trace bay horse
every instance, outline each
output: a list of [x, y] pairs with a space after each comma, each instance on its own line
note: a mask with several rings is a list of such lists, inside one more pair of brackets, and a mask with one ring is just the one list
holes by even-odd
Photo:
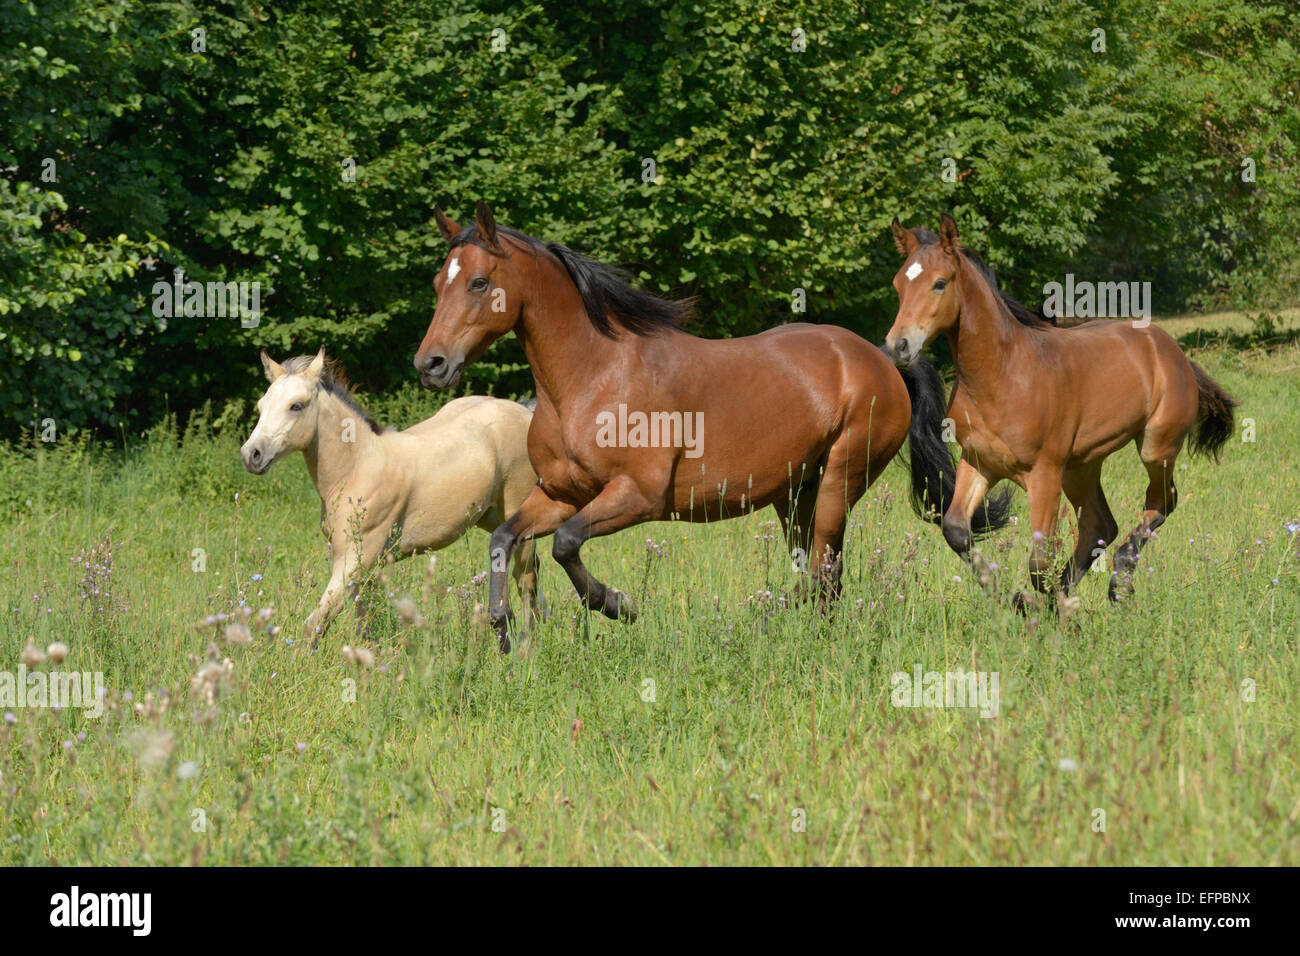
[[[953, 458], [942, 438], [942, 382], [928, 364], [899, 372], [881, 350], [844, 328], [803, 324], [783, 325], [753, 336], [724, 340], [701, 339], [679, 328], [691, 316], [692, 302], [665, 300], [631, 286], [625, 273], [560, 246], [497, 225], [489, 206], [479, 201], [474, 224], [463, 229], [435, 207], [435, 220], [451, 251], [435, 279], [437, 307], [413, 361], [426, 388], [450, 388], [495, 339], [514, 330], [535, 376], [537, 405], [528, 437], [529, 457], [540, 479], [527, 500], [492, 534], [489, 615], [503, 652], [508, 652], [510, 615], [504, 576], [505, 564], [519, 542], [554, 533], [553, 553], [586, 606], [616, 620], [634, 621], [636, 607], [627, 595], [596, 580], [581, 562], [580, 550], [585, 541], [652, 520], [716, 521], [774, 505], [790, 546], [804, 556], [818, 601], [828, 608], [839, 591], [847, 514], [911, 434], [912, 503], [922, 512], [944, 504], [952, 491]], [[1006, 523], [1006, 501], [993, 503], [972, 529], [980, 533]]]
[[[1149, 478], [1140, 522], [1115, 554], [1108, 596], [1117, 601], [1129, 591], [1140, 551], [1178, 504], [1173, 465], [1186, 439], [1192, 452], [1216, 459], [1234, 427], [1234, 398], [1183, 353], [1169, 333], [1154, 325], [1103, 319], [1064, 329], [1042, 320], [998, 289], [990, 271], [960, 244], [955, 220], [944, 214], [938, 236], [924, 229], [905, 230], [895, 218], [891, 230], [903, 263], [893, 280], [900, 306], [884, 347], [900, 367], [908, 367], [939, 334], [947, 335], [956, 367], [956, 384], [947, 410], [961, 451], [953, 497], [942, 520], [943, 537], [957, 554], [980, 570], [980, 558], [972, 551], [970, 519], [992, 485], [1007, 478], [1027, 491], [1034, 540], [1030, 563], [1031, 582], [1052, 600], [1051, 544], [1058, 522], [1062, 491], [1077, 515], [1079, 539], [1058, 584], [1066, 596], [1119, 533], [1100, 482], [1103, 459], [1133, 442]], [[1026, 595], [1016, 594], [1016, 607], [1024, 609]]]
[[[354, 601], [363, 574], [387, 553], [399, 558], [447, 547], [475, 526], [490, 532], [521, 506], [537, 480], [526, 453], [531, 411], [519, 403], [481, 396], [462, 397], [447, 403], [434, 416], [400, 432], [382, 427], [356, 403], [340, 368], [326, 360], [323, 349], [315, 356], [297, 356], [281, 365], [262, 352], [261, 361], [270, 386], [258, 401], [259, 421], [240, 454], [248, 472], [264, 475], [275, 462], [300, 450], [321, 501], [321, 528], [332, 550], [332, 576], [316, 608], [302, 627], [313, 648], [343, 605], [345, 590]], [[512, 573], [530, 619], [538, 604], [535, 549], [529, 542], [517, 555]], [[358, 615], [364, 622], [364, 607], [357, 605]]]

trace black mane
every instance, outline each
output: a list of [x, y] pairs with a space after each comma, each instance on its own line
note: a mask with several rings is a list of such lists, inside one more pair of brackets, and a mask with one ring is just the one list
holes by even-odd
[[[613, 339], [618, 331], [610, 321], [611, 315], [620, 328], [639, 336], [653, 335], [665, 329], [678, 328], [693, 315], [693, 300], [668, 300], [631, 286], [631, 275], [622, 268], [600, 263], [559, 243], [546, 243], [507, 227], [497, 226], [497, 233], [515, 240], [535, 252], [548, 253], [561, 263], [579, 291], [589, 320], [600, 333]], [[489, 245], [480, 235], [476, 223], [464, 228], [449, 244], [452, 249], [471, 244], [500, 255], [500, 250]]]
[[[386, 429], [381, 425], [360, 406], [352, 393], [352, 389], [341, 366], [333, 360], [327, 359], [321, 373], [318, 387], [340, 400], [344, 405], [357, 414], [375, 434], [383, 433]], [[298, 373], [306, 370], [315, 359], [316, 355], [303, 355], [287, 359], [282, 366], [287, 373]]]
[[[992, 268], [986, 264], [978, 254], [962, 245], [959, 250], [976, 268], [989, 284], [1003, 303], [1020, 324], [1031, 327], [1057, 327], [1056, 317], [1041, 309], [1036, 313], [1002, 290], [999, 286]], [[915, 228], [912, 232], [924, 247], [938, 244], [939, 238], [935, 233], [923, 228]]]

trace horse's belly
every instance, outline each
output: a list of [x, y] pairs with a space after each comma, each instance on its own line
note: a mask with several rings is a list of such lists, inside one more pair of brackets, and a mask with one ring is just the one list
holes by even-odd
[[664, 518], [677, 520], [710, 521], [740, 516], [762, 508], [777, 500], [786, 500], [788, 480], [779, 483], [771, 481], [751, 481], [749, 476], [737, 477], [723, 475], [713, 478], [706, 475], [680, 475], [674, 480], [667, 496], [668, 504]]

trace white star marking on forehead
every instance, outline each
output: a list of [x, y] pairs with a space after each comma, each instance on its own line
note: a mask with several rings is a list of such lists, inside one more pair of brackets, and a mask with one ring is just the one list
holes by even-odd
[[448, 277], [447, 281], [449, 285], [454, 279], [460, 270], [459, 259], [458, 258], [452, 258], [448, 267]]
[[914, 262], [908, 269], [905, 274], [910, 282], [914, 280], [923, 270], [922, 266], [918, 262]]

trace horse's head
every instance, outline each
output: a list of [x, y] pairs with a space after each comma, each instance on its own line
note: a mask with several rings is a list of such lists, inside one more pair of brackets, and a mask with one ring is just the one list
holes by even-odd
[[479, 358], [494, 341], [514, 327], [521, 313], [523, 300], [519, 271], [512, 267], [510, 254], [504, 245], [490, 208], [480, 200], [476, 207], [476, 225], [463, 231], [436, 206], [435, 217], [439, 230], [451, 248], [446, 261], [434, 280], [437, 302], [430, 325], [413, 360], [423, 386], [430, 388], [446, 388], [456, 385], [465, 366]]
[[896, 246], [905, 261], [892, 282], [899, 296], [899, 311], [885, 341], [885, 350], [899, 367], [910, 366], [933, 339], [953, 326], [960, 311], [960, 299], [956, 278], [961, 266], [956, 222], [946, 212], [942, 217], [938, 241], [923, 242], [913, 230], [905, 229], [895, 217], [891, 227]]
[[241, 457], [247, 470], [254, 474], [264, 474], [274, 462], [296, 451], [306, 448], [316, 435], [321, 393], [320, 385], [325, 363], [324, 349], [313, 358], [300, 358], [289, 360], [284, 367], [270, 358], [264, 350], [261, 354], [261, 361], [270, 386], [257, 403], [259, 420], [251, 436], [241, 448]]

